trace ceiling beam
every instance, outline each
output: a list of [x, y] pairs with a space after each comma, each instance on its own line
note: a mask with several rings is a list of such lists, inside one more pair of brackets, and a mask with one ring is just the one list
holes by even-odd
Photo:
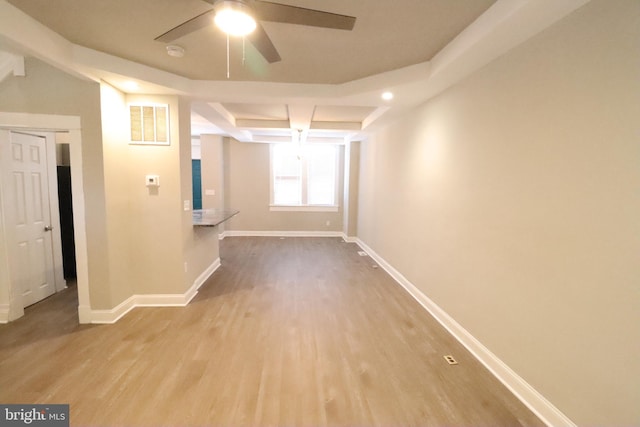
[[239, 141], [246, 142], [252, 142], [252, 134], [245, 130], [238, 129], [236, 126], [235, 119], [220, 103], [196, 102], [198, 101], [192, 103], [191, 108], [194, 112], [201, 116], [219, 128], [228, 135]]
[[358, 122], [336, 121], [312, 121], [310, 127], [311, 130], [321, 130], [344, 131], [360, 131], [362, 128], [362, 123]]
[[302, 130], [304, 131], [309, 129], [311, 124], [315, 109], [315, 104], [289, 104], [288, 107], [290, 128], [294, 130]]
[[253, 119], [236, 119], [235, 123], [237, 127], [247, 129], [287, 129], [287, 130], [291, 128], [289, 120], [275, 120]]
[[25, 77], [25, 72], [24, 57], [12, 54], [4, 51], [0, 51], [0, 81], [4, 80], [9, 75]]
[[362, 130], [366, 130], [367, 128], [387, 111], [391, 108], [387, 106], [383, 106], [385, 107], [379, 107], [377, 108], [363, 120], [361, 128]]

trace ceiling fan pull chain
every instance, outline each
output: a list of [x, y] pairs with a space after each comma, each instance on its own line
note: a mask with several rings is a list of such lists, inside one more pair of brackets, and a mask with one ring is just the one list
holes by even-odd
[[228, 32], [226, 36], [226, 40], [227, 60], [227, 79], [231, 78], [230, 77], [230, 68], [229, 61], [230, 63], [229, 46], [229, 36]]
[[243, 40], [242, 51], [242, 55], [243, 53], [242, 60], [242, 64], [244, 68], [245, 62], [245, 41], [246, 39], [243, 35], [242, 42]]

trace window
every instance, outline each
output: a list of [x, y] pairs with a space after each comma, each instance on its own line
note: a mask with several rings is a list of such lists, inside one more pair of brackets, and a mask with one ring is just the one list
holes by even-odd
[[321, 144], [298, 145], [293, 143], [271, 144], [271, 200], [272, 210], [326, 210], [337, 211], [337, 197], [338, 149], [337, 145]]

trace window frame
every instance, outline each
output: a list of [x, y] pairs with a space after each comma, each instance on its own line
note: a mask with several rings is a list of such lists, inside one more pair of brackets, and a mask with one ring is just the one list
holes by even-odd
[[[301, 195], [300, 193], [301, 204], [297, 205], [291, 204], [274, 204], [274, 185], [275, 181], [274, 168], [274, 150], [277, 145], [289, 145], [293, 143], [271, 143], [270, 146], [270, 157], [269, 161], [270, 171], [270, 211], [279, 212], [338, 212], [340, 207], [339, 202], [340, 195], [339, 190], [341, 171], [340, 170], [340, 154], [339, 144], [331, 144], [335, 150], [334, 179], [334, 200], [332, 204], [308, 204], [308, 190], [309, 186], [308, 173], [308, 166], [305, 155], [302, 157], [300, 169], [301, 173], [300, 177], [301, 183]], [[301, 148], [309, 146], [311, 144], [303, 144]]]

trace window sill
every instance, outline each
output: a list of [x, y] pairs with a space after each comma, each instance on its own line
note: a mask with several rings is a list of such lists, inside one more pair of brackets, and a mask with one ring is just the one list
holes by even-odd
[[338, 212], [339, 206], [330, 205], [324, 206], [312, 206], [308, 205], [300, 206], [270, 205], [270, 211], [275, 212]]

